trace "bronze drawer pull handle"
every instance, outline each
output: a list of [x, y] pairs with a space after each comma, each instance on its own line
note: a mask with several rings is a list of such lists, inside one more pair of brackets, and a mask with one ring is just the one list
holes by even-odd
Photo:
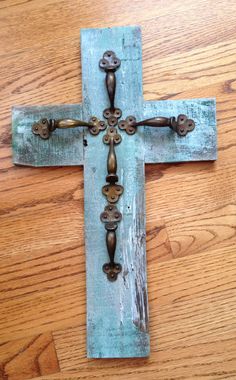
[[99, 121], [96, 117], [92, 117], [88, 122], [72, 119], [49, 119], [45, 118], [41, 119], [33, 124], [32, 127], [32, 131], [35, 135], [39, 135], [42, 139], [48, 139], [50, 136], [51, 132], [52, 132], [56, 129], [65, 129], [79, 127], [88, 127], [89, 131], [92, 135], [96, 135], [101, 131], [106, 129], [106, 123], [103, 121]]
[[120, 273], [122, 269], [122, 266], [114, 261], [115, 254], [116, 248], [116, 230], [118, 226], [117, 223], [121, 221], [122, 217], [121, 213], [120, 213], [115, 205], [108, 204], [105, 208], [103, 213], [101, 213], [100, 218], [103, 223], [105, 223], [105, 227], [107, 231], [106, 236], [106, 244], [110, 262], [103, 264], [103, 271], [107, 274], [107, 278], [111, 281], [116, 281], [118, 273]]
[[177, 118], [173, 117], [168, 118], [164, 117], [156, 117], [148, 119], [138, 122], [136, 122], [136, 118], [133, 116], [128, 116], [125, 120], [121, 120], [118, 125], [120, 129], [124, 130], [131, 135], [135, 133], [138, 126], [162, 127], [169, 127], [180, 136], [184, 136], [195, 128], [195, 124], [192, 119], [188, 119], [186, 115], [181, 114]]
[[107, 51], [103, 54], [103, 58], [102, 58], [99, 63], [99, 67], [106, 72], [106, 76], [105, 81], [107, 91], [110, 103], [110, 107], [105, 109], [103, 113], [104, 118], [108, 119], [108, 124], [111, 126], [115, 126], [117, 122], [117, 119], [121, 117], [122, 113], [120, 109], [115, 107], [114, 102], [115, 98], [116, 86], [116, 79], [115, 72], [120, 66], [121, 62], [119, 58], [117, 57], [113, 51]]

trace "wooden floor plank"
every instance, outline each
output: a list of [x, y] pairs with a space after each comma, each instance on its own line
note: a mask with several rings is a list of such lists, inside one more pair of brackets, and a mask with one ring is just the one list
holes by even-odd
[[30, 337], [23, 338], [16, 340], [10, 341], [0, 345], [0, 380], [22, 380], [31, 379], [36, 376], [49, 375], [60, 371], [53, 339], [51, 332]]

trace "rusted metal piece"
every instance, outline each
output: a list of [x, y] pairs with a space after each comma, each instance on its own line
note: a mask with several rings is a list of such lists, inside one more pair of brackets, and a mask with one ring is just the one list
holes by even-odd
[[106, 129], [106, 124], [104, 121], [100, 121], [95, 117], [91, 117], [89, 121], [90, 122], [80, 121], [82, 120], [68, 119], [49, 119], [43, 118], [36, 122], [32, 125], [32, 131], [35, 135], [39, 135], [42, 139], [47, 139], [49, 138], [51, 133], [56, 129], [64, 129], [80, 127], [87, 127], [89, 128], [89, 132], [93, 135], [97, 135], [101, 131]]
[[113, 51], [107, 51], [103, 54], [103, 58], [102, 58], [99, 63], [99, 67], [106, 72], [106, 76], [105, 81], [107, 91], [110, 103], [110, 107], [105, 109], [103, 113], [104, 118], [108, 119], [108, 124], [111, 126], [115, 126], [117, 123], [117, 119], [119, 119], [122, 115], [122, 113], [120, 109], [115, 107], [114, 103], [115, 99], [116, 85], [116, 79], [115, 72], [120, 66], [121, 62], [119, 58], [117, 57]]
[[121, 120], [118, 125], [121, 130], [125, 130], [127, 134], [131, 135], [135, 133], [138, 126], [162, 127], [170, 127], [174, 131], [180, 136], [184, 136], [195, 128], [195, 123], [192, 119], [188, 119], [186, 115], [181, 114], [177, 118], [173, 117], [168, 118], [164, 117], [158, 117], [147, 119], [136, 123], [136, 118], [133, 116], [128, 116], [125, 120]]
[[118, 273], [120, 273], [122, 269], [122, 266], [114, 261], [116, 248], [116, 235], [117, 223], [121, 221], [122, 217], [121, 213], [120, 213], [115, 205], [108, 204], [105, 208], [103, 213], [101, 213], [100, 218], [103, 223], [105, 223], [105, 227], [107, 231], [106, 236], [106, 241], [107, 249], [110, 261], [110, 262], [103, 264], [103, 270], [107, 275], [108, 280], [112, 281], [116, 281]]

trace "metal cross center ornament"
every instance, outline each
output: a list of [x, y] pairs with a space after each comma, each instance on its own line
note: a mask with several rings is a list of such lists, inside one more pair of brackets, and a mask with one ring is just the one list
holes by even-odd
[[[199, 99], [184, 101], [144, 102], [142, 96], [141, 39], [139, 27], [123, 27], [108, 29], [89, 29], [81, 31], [83, 89], [84, 105], [15, 108], [13, 112], [13, 141], [14, 163], [39, 166], [74, 165], [82, 163], [85, 167], [85, 222], [87, 297], [87, 345], [88, 357], [127, 357], [148, 356], [149, 350], [148, 310], [146, 274], [145, 222], [144, 170], [145, 163], [216, 159], [216, 137], [215, 104], [214, 99]], [[106, 235], [101, 229], [101, 222], [105, 225]], [[105, 71], [105, 86], [101, 76]], [[110, 259], [107, 263], [107, 252]], [[115, 45], [116, 51], [111, 50]]]

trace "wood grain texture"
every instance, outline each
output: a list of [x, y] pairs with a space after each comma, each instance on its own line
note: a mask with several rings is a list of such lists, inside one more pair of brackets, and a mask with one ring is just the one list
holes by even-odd
[[[236, 175], [235, 152], [235, 90], [236, 4], [231, 0], [167, 1], [102, 1], [96, 4], [88, 1], [59, 1], [49, 0], [24, 2], [20, 0], [1, 1], [0, 55], [1, 100], [0, 104], [1, 222], [1, 276], [0, 291], [1, 303], [0, 344], [49, 332], [53, 333], [60, 366], [58, 374], [38, 377], [45, 380], [56, 379], [62, 380], [99, 378], [152, 379], [236, 379], [235, 294], [235, 224], [236, 216], [235, 203]], [[10, 136], [11, 105], [63, 104], [80, 103], [82, 99], [79, 32], [81, 28], [134, 24], [142, 26], [143, 36], [143, 60], [144, 96], [146, 100], [216, 97], [219, 153], [217, 162], [211, 163], [163, 164], [146, 166], [147, 246], [150, 314], [151, 356], [147, 359], [97, 361], [85, 359], [85, 268], [83, 239], [83, 169], [78, 167], [62, 168], [41, 168], [13, 167]], [[15, 373], [19, 366], [14, 365]]]
[[0, 347], [0, 379], [5, 380], [18, 380], [31, 379], [33, 375], [34, 377], [56, 373], [60, 370], [55, 349], [53, 338], [51, 333], [45, 333], [36, 336], [23, 338], [3, 343]]

